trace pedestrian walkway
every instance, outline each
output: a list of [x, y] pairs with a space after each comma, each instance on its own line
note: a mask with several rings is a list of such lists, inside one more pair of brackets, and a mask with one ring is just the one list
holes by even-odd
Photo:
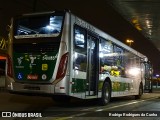
[[160, 89], [158, 89], [154, 88], [152, 93], [145, 93], [142, 95], [142, 99], [146, 99], [156, 97], [160, 97]]

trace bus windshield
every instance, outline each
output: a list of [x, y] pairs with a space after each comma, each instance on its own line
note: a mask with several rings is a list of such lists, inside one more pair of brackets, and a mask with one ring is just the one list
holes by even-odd
[[46, 16], [42, 15], [44, 16], [33, 16], [25, 17], [17, 19], [16, 19], [15, 23], [14, 34], [15, 38], [24, 38], [41, 37], [57, 37], [60, 33], [62, 28], [63, 16], [53, 15], [44, 15]]

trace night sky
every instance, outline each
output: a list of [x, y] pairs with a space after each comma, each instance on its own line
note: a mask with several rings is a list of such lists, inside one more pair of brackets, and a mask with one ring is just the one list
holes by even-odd
[[118, 13], [110, 6], [107, 4], [107, 0], [96, 1], [86, 0], [4, 0], [0, 5], [0, 36], [7, 38], [7, 34], [6, 27], [10, 22], [11, 17], [14, 16], [19, 15], [23, 13], [29, 13], [34, 12], [45, 11], [60, 10], [67, 9], [71, 10], [72, 13], [83, 19], [109, 34], [123, 42], [128, 38], [129, 38], [135, 41], [132, 45], [132, 47], [143, 54], [147, 56], [152, 63], [154, 68], [154, 73], [160, 73], [160, 53], [149, 40], [148, 40], [138, 31]]

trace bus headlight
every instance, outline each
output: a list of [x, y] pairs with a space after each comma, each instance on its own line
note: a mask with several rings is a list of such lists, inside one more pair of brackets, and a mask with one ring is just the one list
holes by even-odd
[[128, 74], [134, 76], [136, 76], [140, 74], [140, 68], [131, 68], [128, 70]]

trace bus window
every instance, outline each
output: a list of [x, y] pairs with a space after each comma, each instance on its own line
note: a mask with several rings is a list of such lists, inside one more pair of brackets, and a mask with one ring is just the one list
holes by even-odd
[[125, 57], [125, 68], [127, 69], [126, 73], [127, 77], [138, 77], [139, 76], [140, 78], [140, 58], [132, 53], [128, 51], [126, 51], [125, 54], [126, 54]]
[[127, 55], [128, 59], [127, 61], [128, 65], [128, 66], [132, 67], [136, 67], [140, 66], [140, 58], [133, 54], [129, 52], [128, 53], [128, 57]]
[[74, 69], [80, 70], [81, 71], [85, 71], [86, 72], [87, 59], [86, 55], [81, 54], [77, 53], [76, 52], [74, 57], [75, 57]]
[[100, 55], [99, 53], [100, 59], [100, 63], [101, 69], [100, 67], [101, 73], [106, 73], [110, 74], [112, 67], [114, 63], [113, 52], [113, 44], [109, 41], [102, 39], [101, 38], [100, 49], [99, 48]]
[[124, 65], [124, 49], [123, 49], [120, 47], [116, 45], [114, 45], [114, 66], [118, 67], [117, 68], [117, 72], [119, 77], [121, 74], [121, 76], [125, 74], [124, 71], [125, 70]]
[[74, 32], [74, 52], [75, 50], [74, 55], [74, 69], [82, 71], [85, 71], [86, 73], [87, 61], [87, 56], [86, 41], [86, 30], [80, 27], [76, 26], [75, 25]]
[[15, 37], [18, 38], [21, 36], [24, 36], [29, 37], [29, 35], [33, 35], [37, 34], [35, 35], [42, 34], [49, 34], [47, 35], [52, 34], [58, 36], [61, 31], [62, 26], [63, 16], [59, 16], [47, 15], [49, 16], [45, 15], [47, 16], [37, 16], [25, 17], [17, 20], [15, 24], [16, 26], [14, 30]]
[[81, 28], [77, 26], [75, 26], [74, 33], [74, 40], [76, 49], [78, 46], [81, 50], [82, 49], [86, 47], [86, 33], [85, 29]]
[[106, 41], [108, 40], [101, 39], [100, 48], [100, 62], [101, 60], [100, 64], [101, 68], [100, 69], [101, 71], [99, 72], [103, 73], [107, 73], [112, 76], [122, 76], [123, 74], [123, 77], [125, 73], [124, 69], [125, 71], [124, 64], [124, 49], [123, 49], [120, 47], [116, 45], [114, 45], [110, 42], [112, 41]]

